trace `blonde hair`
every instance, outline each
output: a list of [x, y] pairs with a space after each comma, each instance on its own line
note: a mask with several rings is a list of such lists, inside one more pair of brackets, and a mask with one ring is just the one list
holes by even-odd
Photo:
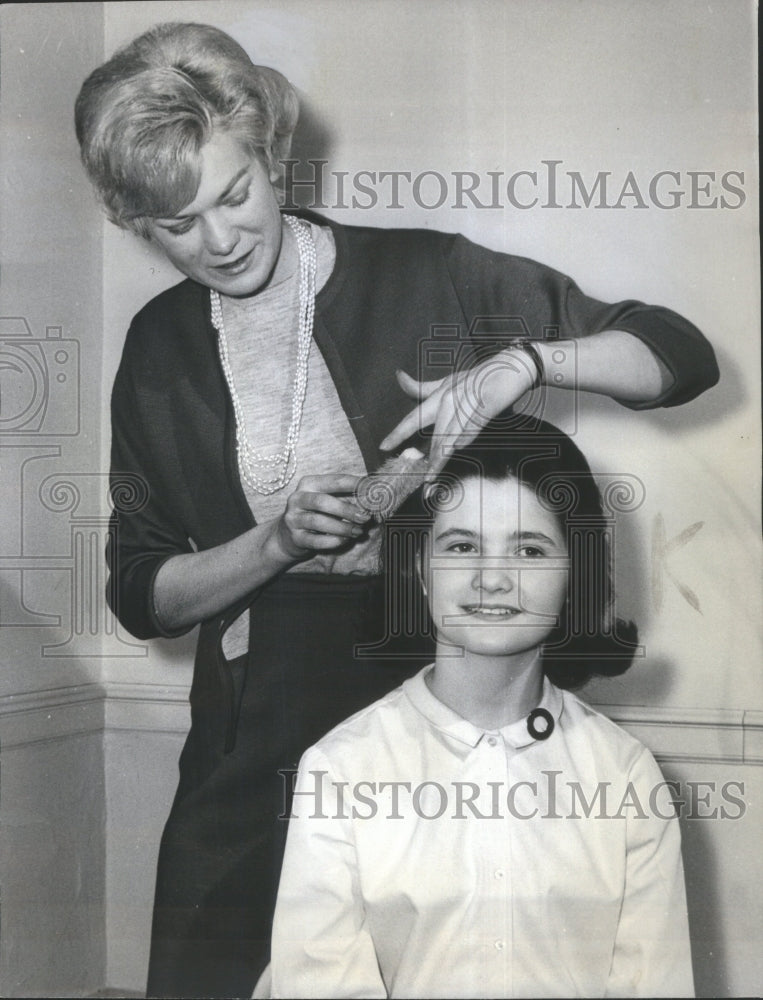
[[276, 70], [253, 64], [244, 49], [226, 33], [209, 25], [173, 22], [156, 26], [124, 46], [86, 78], [75, 103], [75, 125], [82, 161], [112, 223], [146, 237], [148, 230], [146, 219], [174, 216], [195, 197], [200, 178], [199, 151], [217, 129], [238, 136], [247, 152], [261, 157], [269, 172], [278, 170], [279, 161], [288, 155], [298, 116], [298, 99], [287, 79]]

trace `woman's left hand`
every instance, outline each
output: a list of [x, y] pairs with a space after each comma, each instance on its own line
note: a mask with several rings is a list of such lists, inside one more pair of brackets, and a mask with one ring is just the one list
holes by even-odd
[[418, 381], [402, 371], [397, 372], [398, 382], [406, 394], [421, 401], [390, 433], [379, 446], [383, 450], [394, 450], [413, 434], [430, 426], [434, 427], [429, 455], [430, 473], [437, 473], [453, 451], [469, 444], [488, 421], [513, 404], [532, 387], [536, 373], [532, 360], [520, 350], [507, 349], [466, 370], [432, 381]]

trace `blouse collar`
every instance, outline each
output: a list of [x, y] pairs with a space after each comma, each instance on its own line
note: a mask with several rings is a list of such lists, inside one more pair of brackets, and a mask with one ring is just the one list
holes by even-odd
[[[431, 664], [404, 682], [402, 686], [404, 693], [413, 706], [435, 728], [456, 740], [474, 749], [483, 738], [499, 735], [506, 744], [518, 748], [537, 742], [536, 738], [529, 732], [526, 718], [522, 718], [497, 730], [487, 730], [479, 727], [460, 716], [437, 698], [430, 690], [425, 678], [432, 670], [435, 664]], [[544, 676], [541, 700], [537, 707], [549, 713], [556, 724], [561, 714], [563, 706], [562, 692]]]

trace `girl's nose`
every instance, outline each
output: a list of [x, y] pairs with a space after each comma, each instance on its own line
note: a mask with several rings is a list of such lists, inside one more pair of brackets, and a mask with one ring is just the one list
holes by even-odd
[[211, 255], [225, 257], [232, 253], [238, 243], [240, 236], [237, 228], [229, 223], [221, 216], [213, 216], [205, 221], [204, 236], [206, 249]]
[[508, 567], [497, 565], [493, 567], [483, 567], [475, 571], [472, 583], [474, 589], [489, 592], [511, 592], [515, 586], [514, 576]]

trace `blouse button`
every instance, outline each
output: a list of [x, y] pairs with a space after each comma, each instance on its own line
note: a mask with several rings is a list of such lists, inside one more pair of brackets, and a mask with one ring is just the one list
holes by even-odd
[[496, 746], [497, 742], [497, 740], [494, 736], [490, 736], [487, 741], [490, 746], [492, 747]]
[[499, 939], [494, 942], [494, 946], [496, 950], [500, 951], [504, 950], [505, 946], [505, 945], [504, 941]]
[[499, 868], [495, 871], [494, 876], [497, 880], [502, 880], [505, 876], [505, 872], [504, 870]]

